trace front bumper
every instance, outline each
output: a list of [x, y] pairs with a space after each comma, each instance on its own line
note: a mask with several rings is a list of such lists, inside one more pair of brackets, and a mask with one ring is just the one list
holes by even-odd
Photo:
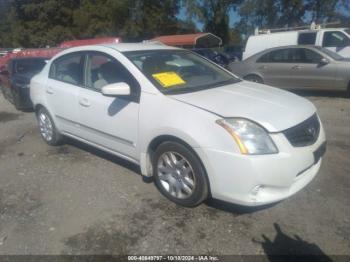
[[212, 197], [218, 199], [246, 206], [255, 206], [264, 205], [282, 200], [296, 193], [304, 187], [315, 177], [321, 165], [322, 158], [315, 163], [314, 157], [314, 153], [325, 141], [325, 135], [321, 124], [319, 136], [316, 142], [312, 145], [304, 147], [293, 147], [282, 133], [272, 134], [271, 136], [279, 150], [279, 154], [259, 155], [243, 155], [239, 153], [225, 152], [209, 148], [203, 148], [196, 150], [202, 160], [208, 174], [211, 190]]

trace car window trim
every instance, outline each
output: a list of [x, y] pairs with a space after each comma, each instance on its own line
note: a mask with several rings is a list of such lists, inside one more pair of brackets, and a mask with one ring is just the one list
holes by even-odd
[[[77, 52], [73, 52], [66, 54], [65, 54], [55, 59], [50, 65], [49, 74], [48, 73], [48, 78], [53, 80], [67, 84], [68, 84], [79, 87], [84, 88], [85, 83], [84, 82], [85, 75], [84, 73], [85, 69], [85, 51], [75, 51]], [[83, 62], [82, 63], [84, 68], [83, 69], [83, 80], [81, 84], [75, 84], [65, 81], [61, 80], [56, 78], [56, 74], [54, 79], [52, 76], [51, 76], [53, 68], [56, 67], [55, 63], [65, 58], [66, 57], [75, 55], [81, 53], [82, 55]]]
[[126, 68], [120, 60], [109, 54], [102, 51], [92, 50], [86, 50], [88, 51], [84, 51], [85, 60], [84, 61], [84, 82], [82, 88], [96, 92], [102, 94], [101, 90], [96, 89], [88, 86], [88, 78], [87, 80], [88, 74], [87, 75], [88, 67], [89, 57], [91, 54], [95, 54], [105, 56], [110, 58], [116, 61], [127, 70], [127, 71], [132, 78], [136, 86], [130, 87], [130, 91], [131, 91], [130, 95], [120, 96], [117, 97], [120, 98], [125, 98], [137, 103], [139, 103], [140, 99], [141, 90], [141, 86], [139, 82], [130, 71], [127, 67]]
[[[256, 63], [260, 63], [273, 64], [289, 64], [293, 63], [289, 58], [289, 55], [290, 54], [288, 53], [288, 57], [287, 61], [279, 62], [274, 62], [270, 60], [271, 56], [270, 58], [271, 53], [283, 50], [287, 50], [289, 51], [292, 48], [281, 48], [279, 49], [271, 50], [265, 53], [259, 57], [256, 61]], [[267, 55], [268, 55], [268, 59], [270, 59], [266, 62], [262, 61], [257, 61], [260, 60], [263, 56]], [[289, 60], [289, 63], [288, 61]]]
[[[298, 47], [296, 48], [290, 48], [291, 50], [295, 50], [299, 49], [304, 50], [310, 50], [308, 51], [313, 52], [319, 55], [320, 55], [321, 59], [325, 57], [324, 56], [318, 52], [312, 49], [303, 47]], [[316, 62], [292, 62], [290, 63], [299, 64], [314, 64], [316, 65], [320, 63], [318, 61], [318, 63]]]
[[281, 50], [288, 50], [288, 52], [291, 52], [291, 50], [301, 49], [304, 50], [308, 50], [317, 54], [324, 58], [324, 55], [319, 52], [316, 51], [308, 48], [302, 47], [298, 47], [294, 48], [283, 48], [275, 50], [272, 50], [261, 55], [256, 61], [256, 63], [275, 64], [319, 64], [316, 62], [296, 62], [291, 60], [290, 53], [288, 55], [288, 60], [283, 62], [274, 62], [270, 60], [267, 62], [263, 61], [259, 61], [262, 57], [266, 55], [270, 56], [270, 53]]

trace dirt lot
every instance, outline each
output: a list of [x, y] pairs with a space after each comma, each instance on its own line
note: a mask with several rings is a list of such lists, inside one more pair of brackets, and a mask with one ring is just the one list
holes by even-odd
[[316, 96], [306, 95], [317, 107], [324, 124], [328, 140], [328, 148], [319, 175], [302, 191], [289, 199], [270, 207], [259, 210], [244, 209], [217, 201], [212, 201], [193, 209], [179, 207], [163, 198], [151, 183], [147, 183], [142, 180], [137, 167], [117, 158], [73, 141], [60, 147], [50, 147], [41, 140], [33, 113], [17, 112], [0, 94], [0, 254], [183, 254], [271, 254], [275, 253], [294, 254], [350, 254], [350, 99], [335, 97], [325, 97], [319, 94]]

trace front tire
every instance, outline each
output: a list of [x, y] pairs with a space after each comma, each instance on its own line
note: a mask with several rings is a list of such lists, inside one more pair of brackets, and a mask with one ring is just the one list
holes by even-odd
[[48, 112], [45, 108], [41, 107], [37, 112], [36, 114], [39, 127], [39, 130], [42, 137], [46, 143], [53, 146], [60, 145], [62, 142], [63, 138], [62, 136], [57, 129], [52, 119], [52, 118]]
[[208, 196], [208, 183], [205, 171], [199, 159], [192, 151], [182, 144], [174, 142], [165, 142], [160, 144], [156, 150], [153, 157], [153, 172], [155, 184], [159, 190], [165, 197], [179, 205], [187, 207], [194, 207], [202, 203]]

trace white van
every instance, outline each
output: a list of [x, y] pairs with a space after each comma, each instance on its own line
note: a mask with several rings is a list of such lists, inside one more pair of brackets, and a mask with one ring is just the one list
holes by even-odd
[[292, 31], [288, 31], [272, 33], [268, 30], [264, 33], [257, 32], [257, 34], [253, 35], [248, 38], [243, 56], [243, 60], [257, 53], [270, 48], [282, 46], [295, 45], [312, 45], [321, 46], [333, 51], [344, 57], [350, 57], [350, 28], [323, 28], [321, 29], [312, 29]]

